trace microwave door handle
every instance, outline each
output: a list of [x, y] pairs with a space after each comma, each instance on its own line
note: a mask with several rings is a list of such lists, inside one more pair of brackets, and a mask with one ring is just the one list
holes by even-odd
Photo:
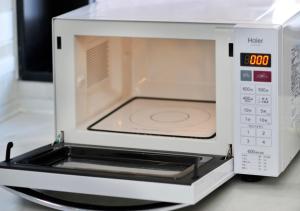
[[6, 149], [5, 162], [9, 162], [11, 159], [11, 150], [13, 146], [13, 142], [9, 142], [7, 145]]
[[93, 211], [91, 210], [98, 211], [106, 211], [110, 210], [117, 211], [125, 211], [123, 210], [129, 211], [133, 210], [138, 211], [156, 211], [169, 210], [173, 210], [181, 208], [188, 206], [187, 204], [180, 204], [164, 202], [155, 202], [151, 204], [140, 205], [124, 206], [108, 206], [94, 205], [69, 201], [58, 198], [53, 197], [41, 192], [32, 189], [26, 188], [14, 187], [8, 186], [3, 187], [8, 191], [18, 196], [35, 203], [44, 206], [54, 209], [61, 210], [72, 210], [81, 211], [86, 210]]

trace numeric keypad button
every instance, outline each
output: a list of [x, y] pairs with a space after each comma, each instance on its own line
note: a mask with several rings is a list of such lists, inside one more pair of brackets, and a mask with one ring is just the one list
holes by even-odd
[[255, 115], [255, 107], [253, 106], [241, 106], [241, 112], [242, 114], [251, 115]]
[[244, 124], [255, 124], [255, 116], [247, 115], [241, 115], [241, 122]]
[[255, 129], [253, 128], [241, 128], [241, 135], [244, 136], [251, 137], [255, 137]]
[[270, 125], [271, 123], [271, 117], [267, 116], [256, 116], [256, 123], [260, 125]]
[[265, 129], [257, 129], [256, 134], [257, 137], [266, 138], [271, 138], [271, 130]]
[[244, 94], [255, 94], [255, 87], [252, 85], [242, 85], [241, 88], [241, 93]]
[[244, 104], [255, 104], [255, 95], [241, 95], [241, 103]]
[[265, 116], [271, 115], [271, 107], [256, 107], [256, 115], [260, 115]]
[[256, 138], [256, 144], [259, 146], [270, 147], [272, 145], [271, 140], [270, 138]]
[[263, 95], [271, 95], [271, 86], [263, 85], [256, 85], [256, 94]]
[[271, 104], [271, 96], [257, 95], [256, 98], [256, 104], [259, 105], [263, 105], [270, 106]]
[[251, 146], [255, 145], [255, 137], [241, 137], [241, 144], [244, 145], [253, 145]]

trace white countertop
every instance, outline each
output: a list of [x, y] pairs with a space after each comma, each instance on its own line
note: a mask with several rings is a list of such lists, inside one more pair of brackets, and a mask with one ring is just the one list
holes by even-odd
[[[183, 209], [181, 211], [270, 211], [300, 211], [300, 156], [298, 155], [284, 173], [278, 178], [268, 178], [256, 183], [247, 183], [240, 181], [237, 176], [194, 206]], [[53, 116], [48, 114], [21, 113], [16, 116], [0, 124], [0, 160], [3, 160], [5, 155], [5, 146], [8, 141], [14, 141], [15, 145], [12, 151], [14, 156], [15, 155], [49, 143], [53, 141]], [[0, 210], [7, 211], [41, 211], [52, 210], [32, 203], [22, 199], [0, 188]]]

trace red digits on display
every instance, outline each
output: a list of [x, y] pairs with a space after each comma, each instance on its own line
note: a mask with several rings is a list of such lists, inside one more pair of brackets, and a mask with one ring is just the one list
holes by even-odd
[[267, 66], [269, 63], [269, 56], [267, 55], [252, 55], [250, 56], [250, 60], [249, 64], [252, 65], [260, 65]]

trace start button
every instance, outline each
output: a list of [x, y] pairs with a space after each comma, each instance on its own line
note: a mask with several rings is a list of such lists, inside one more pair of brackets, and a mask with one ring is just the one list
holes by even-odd
[[270, 82], [272, 81], [271, 76], [271, 72], [269, 71], [254, 71], [254, 81], [257, 82]]

